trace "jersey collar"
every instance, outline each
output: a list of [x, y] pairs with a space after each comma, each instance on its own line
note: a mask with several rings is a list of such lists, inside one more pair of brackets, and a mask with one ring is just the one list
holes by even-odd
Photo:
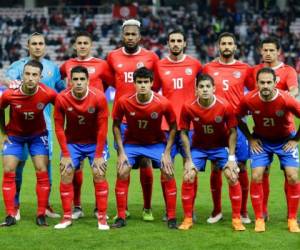
[[138, 104], [145, 105], [146, 105], [152, 102], [154, 95], [153, 91], [151, 91], [151, 95], [150, 99], [146, 102], [140, 102], [137, 97], [137, 92], [136, 94], [135, 97], [136, 95], [136, 100]]
[[37, 87], [35, 92], [31, 94], [24, 93], [22, 89], [23, 84], [21, 85], [20, 85], [19, 89], [22, 94], [28, 96], [32, 96], [34, 95], [38, 92], [39, 88], [39, 84]]
[[231, 65], [235, 64], [237, 60], [235, 59], [230, 63], [226, 63], [222, 62], [219, 58], [218, 60], [219, 64], [226, 65]]
[[274, 71], [283, 66], [283, 62], [280, 62], [277, 66], [271, 67]]
[[182, 62], [186, 59], [186, 55], [184, 54], [182, 58], [183, 59], [181, 59], [177, 61], [171, 59], [170, 56], [167, 56], [167, 58], [170, 62], [174, 63], [178, 63]]
[[77, 61], [81, 61], [81, 62], [85, 61], [89, 61], [95, 57], [90, 56], [92, 57], [89, 57], [85, 59], [82, 60], [77, 57], [76, 58]]
[[261, 100], [261, 101], [265, 102], [269, 102], [273, 101], [277, 98], [279, 94], [279, 90], [277, 89], [276, 88], [276, 93], [272, 99], [271, 100], [267, 100], [267, 101], [262, 98], [260, 93], [258, 90], [259, 97]]
[[84, 96], [81, 98], [76, 97], [73, 93], [72, 88], [71, 90], [71, 94], [73, 97], [75, 99], [80, 101], [83, 100], [88, 96], [89, 92], [89, 88], [87, 88], [87, 92], [86, 92], [85, 96]]
[[139, 46], [137, 51], [135, 53], [131, 54], [130, 54], [126, 52], [124, 47], [121, 48], [123, 53], [126, 55], [130, 55], [128, 56], [132, 55], [136, 55], [140, 53], [141, 51], [141, 47]]
[[208, 106], [207, 107], [202, 105], [199, 101], [198, 97], [197, 99], [197, 102], [199, 106], [205, 109], [208, 109], [215, 105], [216, 101], [216, 99], [217, 99], [215, 95], [213, 95], [213, 99], [214, 98], [212, 103]]

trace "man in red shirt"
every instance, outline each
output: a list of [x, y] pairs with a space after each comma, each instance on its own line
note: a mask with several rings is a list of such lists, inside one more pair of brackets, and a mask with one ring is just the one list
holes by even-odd
[[[107, 62], [101, 59], [92, 57], [91, 54], [91, 50], [93, 45], [92, 40], [91, 34], [85, 31], [81, 31], [76, 33], [73, 46], [76, 52], [77, 57], [68, 60], [61, 65], [60, 70], [63, 79], [64, 77], [68, 83], [67, 85], [70, 86], [71, 80], [71, 72], [72, 68], [80, 65], [85, 67], [88, 71], [89, 75], [89, 86], [96, 88], [104, 92], [108, 85], [113, 84], [114, 78]], [[72, 217], [73, 219], [77, 219], [84, 216], [81, 205], [81, 188], [83, 181], [82, 166], [75, 171], [73, 180], [74, 190], [74, 207]], [[96, 208], [94, 213], [97, 214]]]
[[[179, 124], [180, 114], [183, 105], [186, 101], [195, 99], [195, 83], [197, 75], [200, 73], [202, 67], [200, 62], [196, 59], [185, 54], [184, 52], [186, 48], [186, 38], [183, 32], [178, 30], [174, 30], [168, 34], [168, 39], [169, 55], [158, 62], [155, 68], [158, 78], [153, 89], [157, 91], [161, 89], [162, 93], [171, 103], [176, 115], [177, 125]], [[178, 132], [175, 139], [171, 154], [173, 159], [179, 152], [185, 160], [185, 156], [180, 137], [180, 133]], [[162, 129], [166, 131], [170, 128], [164, 119], [163, 122]], [[166, 180], [162, 179], [161, 182], [162, 188], [164, 191], [164, 185]], [[195, 193], [197, 190], [197, 179], [194, 183], [195, 187]]]
[[[36, 223], [40, 226], [48, 226], [45, 217], [46, 208], [48, 203], [48, 199], [50, 188], [49, 177], [47, 171], [49, 159], [48, 134], [46, 130], [46, 126], [43, 111], [47, 104], [54, 103], [56, 96], [56, 92], [52, 89], [40, 83], [43, 67], [41, 63], [37, 61], [31, 60], [25, 64], [23, 72], [23, 83], [17, 90], [9, 89], [4, 92], [0, 100], [0, 128], [4, 138], [3, 153], [3, 171], [2, 190], [7, 216], [2, 226], [10, 226], [16, 224], [14, 200], [16, 192], [16, 185], [15, 181], [16, 175], [16, 169], [19, 163], [22, 158], [24, 145], [27, 145], [36, 171], [37, 182], [36, 189], [38, 204]], [[10, 106], [10, 118], [8, 123], [5, 127], [5, 118], [4, 109]]]
[[[229, 186], [229, 192], [232, 208], [232, 225], [235, 231], [244, 231], [245, 229], [240, 219], [241, 199], [241, 188], [238, 179], [238, 167], [235, 160], [235, 151], [237, 132], [236, 133], [237, 122], [234, 112], [230, 104], [226, 101], [214, 95], [214, 81], [212, 77], [204, 74], [198, 77], [196, 84], [197, 97], [192, 100], [185, 103], [182, 109], [180, 123], [182, 141], [186, 156], [184, 168], [184, 174], [182, 188], [182, 201], [184, 212], [184, 220], [178, 229], [186, 230], [190, 229], [193, 225], [192, 217], [194, 196], [195, 196], [194, 183], [198, 171], [205, 171], [206, 160], [209, 160], [223, 171], [228, 180]], [[188, 134], [190, 130], [191, 124], [193, 124], [192, 138], [191, 143]]]
[[[153, 82], [153, 73], [148, 68], [142, 67], [134, 72], [133, 76], [136, 93], [118, 100], [115, 107], [113, 115], [113, 130], [118, 149], [118, 160], [117, 164], [118, 170], [115, 190], [117, 203], [118, 217], [112, 227], [117, 228], [124, 227], [126, 223], [125, 213], [127, 201], [130, 171], [132, 166], [138, 163], [140, 156], [152, 160], [153, 166], [161, 168], [161, 172], [167, 180], [165, 189], [166, 195], [168, 226], [171, 230], [177, 228], [176, 217], [176, 188], [173, 165], [170, 153], [176, 131], [176, 118], [170, 102], [164, 97], [155, 93], [151, 89]], [[161, 128], [162, 118], [166, 119], [170, 128], [170, 136], [166, 142], [165, 133]], [[124, 134], [124, 139], [122, 139], [121, 130], [120, 126], [125, 116], [127, 123], [127, 127]]]
[[[285, 64], [280, 61], [279, 57], [281, 52], [280, 43], [277, 38], [268, 37], [261, 42], [260, 46], [260, 50], [262, 57], [262, 63], [257, 65], [252, 68], [253, 71], [251, 76], [254, 83], [255, 81], [257, 72], [264, 67], [269, 67], [273, 69], [276, 75], [276, 88], [289, 92], [293, 96], [297, 96], [299, 91], [298, 88], [298, 78], [296, 70], [290, 66]], [[263, 188], [264, 192], [263, 207], [264, 218], [267, 220], [269, 219], [268, 210], [268, 201], [270, 189], [269, 188], [269, 167], [267, 167], [265, 172], [263, 176]], [[287, 192], [287, 181], [285, 178], [285, 189]]]
[[[218, 39], [218, 44], [220, 57], [209, 63], [204, 66], [203, 73], [208, 74], [214, 78], [216, 90], [216, 95], [221, 97], [228, 101], [235, 110], [244, 94], [245, 88], [250, 90], [254, 88], [254, 84], [248, 81], [250, 70], [250, 66], [244, 63], [239, 61], [234, 58], [235, 52], [237, 48], [235, 35], [225, 32], [220, 35]], [[242, 195], [241, 218], [244, 223], [250, 223], [251, 221], [248, 216], [247, 205], [249, 186], [248, 176], [246, 166], [246, 162], [249, 156], [248, 148], [248, 144], [243, 134], [238, 130], [237, 144], [236, 149], [236, 157], [240, 170], [239, 175], [239, 179], [242, 190]], [[210, 182], [212, 195], [214, 206], [213, 212], [206, 222], [210, 223], [215, 223], [222, 219], [221, 204], [221, 194], [222, 180], [221, 171], [213, 166]]]
[[299, 159], [298, 143], [300, 138], [300, 127], [295, 133], [295, 126], [293, 120], [293, 115], [300, 118], [300, 103], [293, 97], [287, 93], [276, 88], [276, 73], [270, 68], [262, 68], [257, 73], [257, 82], [258, 90], [251, 91], [242, 99], [237, 111], [238, 116], [242, 117], [250, 113], [254, 121], [253, 133], [250, 133], [247, 125], [240, 120], [239, 125], [249, 142], [251, 150], [250, 153], [252, 173], [252, 178], [250, 191], [252, 204], [255, 214], [256, 219], [255, 224], [255, 232], [265, 232], [265, 222], [263, 216], [263, 190], [262, 181], [265, 168], [271, 164], [274, 153], [278, 156], [281, 166], [284, 170], [287, 180], [288, 222], [288, 228], [290, 232], [295, 232], [299, 233], [300, 231], [297, 221], [297, 215], [300, 193], [300, 184], [298, 179]]
[[[135, 93], [135, 90], [133, 78], [133, 74], [136, 69], [143, 67], [153, 70], [158, 60], [158, 56], [153, 52], [140, 47], [139, 43], [141, 39], [140, 30], [140, 22], [133, 19], [131, 19], [124, 22], [122, 26], [122, 39], [123, 45], [121, 48], [111, 51], [107, 57], [107, 61], [113, 72], [115, 80], [114, 81], [114, 86], [116, 90], [115, 103], [122, 97], [131, 95]], [[136, 165], [140, 168], [140, 179], [142, 187], [144, 200], [143, 219], [147, 221], [151, 221], [154, 219], [152, 214], [151, 203], [153, 179], [153, 175], [150, 161], [144, 158], [140, 160], [140, 163]], [[126, 122], [124, 119], [122, 127], [122, 134], [127, 123]]]
[[74, 192], [73, 185], [74, 170], [80, 168], [80, 162], [87, 157], [92, 168], [93, 180], [95, 191], [96, 203], [98, 211], [98, 230], [109, 230], [106, 220], [108, 190], [108, 184], [105, 177], [106, 167], [107, 153], [105, 149], [108, 121], [108, 108], [105, 96], [100, 90], [88, 86], [88, 70], [81, 66], [77, 66], [71, 69], [71, 79], [72, 87], [70, 87], [58, 95], [55, 105], [55, 112], [54, 116], [55, 122], [55, 129], [62, 152], [62, 156], [60, 164], [61, 176], [60, 190], [63, 209], [64, 213], [63, 220], [54, 227], [57, 229], [64, 229], [72, 224], [72, 204]]

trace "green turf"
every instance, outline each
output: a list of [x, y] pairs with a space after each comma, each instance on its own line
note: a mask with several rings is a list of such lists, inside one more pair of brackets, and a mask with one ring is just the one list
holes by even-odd
[[[226, 180], [223, 178], [223, 206], [224, 220], [220, 223], [213, 225], [207, 225], [206, 220], [211, 211], [212, 205], [209, 189], [209, 171], [199, 174], [199, 185], [196, 206], [197, 222], [191, 230], [183, 232], [178, 230], [169, 230], [161, 219], [164, 212], [164, 207], [160, 184], [159, 170], [155, 170], [155, 178], [153, 196], [153, 210], [155, 218], [155, 222], [145, 222], [141, 221], [142, 209], [142, 197], [138, 171], [133, 169], [129, 195], [129, 209], [131, 213], [131, 217], [128, 221], [127, 227], [117, 230], [112, 230], [104, 232], [97, 229], [97, 221], [93, 216], [94, 198], [91, 172], [86, 162], [84, 172], [84, 181], [82, 193], [82, 201], [85, 217], [77, 221], [70, 228], [60, 231], [54, 230], [53, 226], [58, 223], [59, 219], [48, 219], [50, 228], [38, 228], [35, 224], [36, 198], [35, 193], [35, 177], [32, 162], [28, 162], [24, 171], [24, 179], [21, 196], [21, 220], [18, 225], [10, 228], [0, 228], [0, 249], [7, 249], [142, 249], [273, 249], [300, 249], [300, 235], [287, 232], [285, 199], [283, 193], [283, 177], [276, 160], [273, 165], [271, 173], [270, 216], [271, 221], [267, 223], [267, 229], [265, 233], [258, 234], [253, 231], [254, 224], [246, 225], [247, 231], [238, 233], [231, 230], [231, 211]], [[110, 131], [109, 138], [111, 156], [107, 176], [110, 185], [109, 206], [108, 213], [111, 218], [116, 212], [114, 189], [116, 172], [116, 156], [112, 146], [112, 136]], [[51, 202], [56, 211], [61, 212], [61, 204], [59, 196], [59, 173], [58, 168], [59, 150], [56, 142], [55, 147], [53, 165], [53, 188], [51, 198]], [[182, 208], [180, 198], [180, 190], [182, 171], [181, 159], [179, 157], [176, 161], [176, 177], [178, 185], [177, 214], [179, 222], [182, 218]], [[1, 198], [0, 207], [0, 218], [5, 218], [3, 202]], [[253, 212], [249, 201], [248, 206], [250, 215], [253, 220]]]

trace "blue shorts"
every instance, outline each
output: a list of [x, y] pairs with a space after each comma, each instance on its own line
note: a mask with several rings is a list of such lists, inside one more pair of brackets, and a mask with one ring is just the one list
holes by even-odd
[[250, 155], [250, 149], [248, 141], [245, 136], [240, 129], [237, 129], [237, 140], [235, 156], [236, 155], [237, 162], [245, 162], [249, 159]]
[[217, 168], [218, 166], [221, 170], [225, 166], [228, 160], [228, 148], [224, 147], [219, 147], [221, 148], [210, 149], [206, 150], [198, 148], [192, 148], [191, 151], [192, 160], [196, 167], [198, 171], [205, 171], [206, 161], [209, 160], [216, 162]]
[[136, 165], [139, 161], [139, 159], [144, 157], [149, 158], [152, 162], [154, 168], [160, 168], [161, 166], [161, 158], [166, 146], [164, 143], [158, 143], [156, 144], [144, 145], [130, 144], [126, 144], [124, 145], [124, 149], [131, 167]]
[[[70, 152], [71, 158], [75, 169], [78, 170], [80, 167], [80, 163], [87, 157], [89, 161], [89, 162], [91, 166], [94, 160], [96, 148], [96, 144], [67, 144], [69, 152]], [[106, 143], [102, 154], [105, 161], [107, 161], [107, 160], [109, 157], [108, 145]]]
[[[181, 138], [180, 133], [180, 131], [177, 131], [175, 137], [174, 143], [173, 143], [171, 151], [171, 156], [173, 160], [177, 154], [179, 154], [184, 158], [185, 158], [185, 154]], [[188, 136], [189, 136], [189, 140], [190, 142], [192, 141], [192, 137], [193, 131], [189, 131]], [[166, 138], [169, 138], [169, 132], [167, 131], [165, 132]]]
[[5, 155], [12, 155], [16, 156], [19, 160], [23, 160], [24, 152], [24, 147], [27, 146], [29, 153], [31, 156], [40, 155], [49, 155], [48, 141], [48, 137], [46, 133], [41, 135], [35, 136], [22, 137], [24, 136], [10, 136], [8, 137], [11, 142], [12, 143], [5, 142], [3, 146], [3, 150], [2, 154]]
[[262, 139], [261, 138], [263, 151], [262, 153], [255, 153], [251, 151], [250, 160], [251, 158], [251, 168], [261, 167], [265, 167], [270, 166], [273, 160], [273, 156], [275, 153], [278, 157], [280, 162], [281, 168], [290, 167], [299, 167], [299, 152], [298, 147], [292, 151], [288, 152], [283, 151], [283, 147], [288, 140], [289, 139], [282, 141], [284, 142], [272, 142]]

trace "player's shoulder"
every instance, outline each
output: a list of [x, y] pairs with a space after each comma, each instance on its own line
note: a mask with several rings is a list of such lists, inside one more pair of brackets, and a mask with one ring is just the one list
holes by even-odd
[[23, 70], [24, 65], [29, 61], [29, 57], [25, 57], [23, 58], [22, 58], [18, 60], [13, 62], [9, 67], [9, 68], [13, 68], [22, 67]]
[[208, 70], [209, 68], [220, 67], [220, 63], [215, 59], [205, 64], [203, 67], [204, 70]]
[[65, 97], [70, 95], [71, 93], [71, 87], [67, 87], [67, 88], [63, 90], [59, 93], [57, 95], [57, 99], [61, 99], [65, 98]]
[[40, 82], [39, 85], [39, 89], [45, 93], [49, 95], [54, 94], [56, 94], [55, 90], [54, 90], [43, 83]]
[[166, 104], [170, 104], [170, 101], [164, 96], [158, 93], [154, 92], [153, 93], [153, 101], [156, 102]]
[[94, 97], [103, 99], [104, 98], [105, 100], [105, 94], [100, 90], [94, 87], [90, 86], [88, 92], [89, 90], [89, 94], [92, 96], [94, 96]]
[[218, 105], [225, 106], [223, 107], [227, 106], [226, 107], [230, 105], [228, 101], [224, 98], [220, 96], [216, 95], [215, 96], [216, 104]]
[[110, 51], [107, 56], [108, 58], [111, 57], [118, 55], [122, 55], [123, 54], [122, 47], [120, 48], [118, 48]]
[[44, 58], [41, 60], [42, 65], [45, 67], [46, 66], [47, 67], [51, 67], [55, 68], [59, 66], [54, 62], [48, 59]]
[[279, 68], [280, 68], [285, 71], [288, 72], [296, 72], [295, 68], [294, 68], [291, 66], [287, 64], [283, 63], [282, 63]]
[[98, 64], [102, 63], [105, 63], [106, 61], [100, 58], [95, 57], [91, 57], [89, 60], [90, 62], [95, 63], [100, 63]]
[[192, 61], [190, 62], [201, 64], [200, 60], [199, 60], [195, 57], [190, 55], [186, 55], [186, 58], [184, 58], [188, 61]]
[[259, 96], [259, 90], [257, 89], [255, 89], [250, 91], [241, 99], [247, 100], [251, 100]]

